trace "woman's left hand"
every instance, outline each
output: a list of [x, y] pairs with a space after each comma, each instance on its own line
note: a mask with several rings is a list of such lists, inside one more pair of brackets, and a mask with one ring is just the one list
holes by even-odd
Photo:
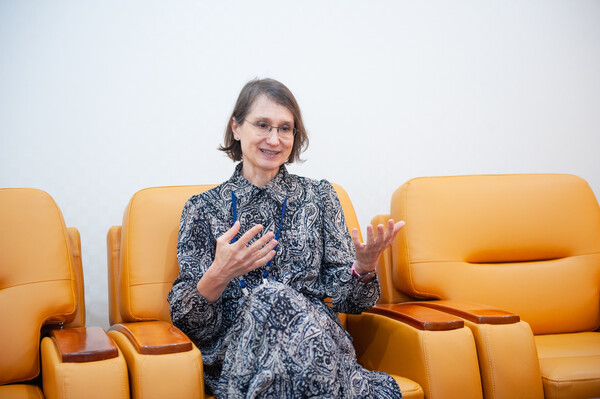
[[375, 237], [373, 225], [367, 225], [367, 236], [366, 243], [361, 243], [359, 239], [359, 234], [358, 229], [354, 228], [352, 232], [352, 238], [356, 251], [356, 262], [354, 266], [357, 273], [361, 275], [375, 270], [380, 255], [387, 247], [391, 245], [400, 229], [404, 226], [405, 222], [401, 221], [394, 223], [394, 219], [389, 219], [386, 226], [380, 223], [377, 227], [377, 234]]

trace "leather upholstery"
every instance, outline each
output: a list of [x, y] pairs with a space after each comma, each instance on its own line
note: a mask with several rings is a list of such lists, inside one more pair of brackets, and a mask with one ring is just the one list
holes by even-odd
[[81, 238], [78, 229], [73, 227], [67, 227], [67, 232], [73, 260], [73, 265], [76, 278], [76, 289], [75, 293], [76, 303], [76, 310], [71, 321], [65, 324], [64, 327], [68, 328], [73, 327], [83, 327], [86, 323], [84, 283], [81, 250]]
[[44, 396], [40, 388], [34, 385], [26, 384], [14, 384], [8, 385], [0, 386], [0, 398], [21, 399], [44, 399]]
[[55, 324], [72, 320], [76, 309], [76, 285], [72, 254], [67, 235], [67, 231], [61, 212], [51, 197], [43, 191], [30, 189], [0, 189], [0, 318], [0, 345], [2, 346], [0, 360], [0, 385], [34, 379], [39, 373], [40, 366], [39, 355], [39, 348], [41, 337], [41, 327], [46, 324]]
[[599, 389], [600, 381], [600, 331], [564, 334], [539, 335], [535, 337], [541, 368], [543, 372], [543, 379], [544, 391], [549, 398], [581, 398], [600, 397]]
[[[404, 381], [398, 381], [404, 398], [409, 398], [412, 393], [430, 398], [481, 398], [482, 391], [475, 347], [471, 331], [465, 327], [444, 331], [424, 331], [380, 314], [364, 313], [360, 315], [347, 315], [347, 328], [353, 337], [359, 363], [368, 369], [384, 371], [394, 376], [399, 375], [409, 379], [409, 385]], [[419, 386], [418, 392], [411, 388], [410, 382]]]
[[[497, 367], [483, 372], [485, 397], [512, 397], [527, 387], [527, 397], [540, 390], [533, 378], [540, 373], [546, 398], [563, 397], [600, 397], [600, 343], [597, 330], [600, 325], [600, 207], [590, 187], [583, 179], [571, 175], [551, 174], [520, 175], [492, 175], [419, 178], [408, 181], [393, 194], [390, 213], [393, 218], [405, 220], [407, 224], [394, 244], [385, 269], [387, 273], [387, 299], [399, 293], [418, 299], [439, 299], [488, 305], [517, 314], [524, 324], [521, 332], [510, 339], [498, 332], [492, 346], [486, 345], [480, 353], [480, 362], [492, 347], [496, 354], [489, 358]], [[486, 336], [483, 330], [497, 331], [499, 327], [469, 324], [476, 336]], [[501, 393], [497, 387], [513, 386], [517, 391]], [[531, 362], [536, 348], [540, 362]], [[535, 343], [534, 349], [515, 350], [515, 346], [529, 348]], [[507, 328], [515, 330], [516, 323]]]
[[[113, 398], [129, 398], [126, 364], [122, 355], [99, 361], [90, 361], [99, 345], [86, 341], [89, 336], [84, 328], [85, 313], [79, 232], [74, 228], [66, 228], [60, 210], [50, 195], [40, 190], [32, 189], [0, 189], [0, 322], [3, 327], [0, 331], [0, 398], [102, 398], [106, 394]], [[48, 331], [58, 327], [81, 327], [76, 330], [86, 344], [84, 350], [70, 353], [78, 356], [79, 363], [64, 361], [53, 337], [40, 338]], [[96, 330], [108, 339], [103, 329]], [[40, 379], [40, 363], [43, 371]], [[62, 332], [75, 330], [68, 328]]]
[[201, 398], [204, 392], [202, 359], [199, 350], [194, 346], [188, 351], [170, 354], [158, 355], [146, 355], [140, 354], [132, 342], [122, 333], [110, 330], [109, 334], [124, 353], [131, 378], [131, 393], [133, 398], [142, 398], [146, 399], [159, 398]]
[[[146, 399], [169, 397], [186, 398], [204, 398], [204, 393], [202, 360], [200, 352], [195, 346], [176, 352], [157, 355], [142, 354], [134, 342], [137, 337], [125, 335], [123, 331], [131, 331], [128, 325], [132, 323], [145, 323], [144, 335], [159, 343], [155, 347], [169, 347], [171, 343], [160, 322], [171, 324], [170, 311], [167, 295], [179, 271], [176, 250], [179, 224], [184, 204], [192, 196], [214, 187], [214, 185], [150, 187], [134, 194], [125, 210], [122, 226], [112, 226], [107, 235], [109, 294], [109, 320], [112, 327], [109, 334], [125, 355], [131, 380], [131, 398]], [[155, 339], [158, 334], [162, 334], [159, 340]]]
[[[112, 286], [115, 290], [112, 294], [109, 318], [111, 325], [123, 321], [161, 320], [170, 322], [169, 305], [166, 298], [179, 271], [176, 255], [177, 238], [182, 209], [186, 201], [192, 196], [214, 187], [214, 185], [160, 187], [141, 190], [132, 197], [125, 211], [120, 236], [120, 254], [118, 263], [114, 264], [114, 277], [117, 281]], [[109, 252], [110, 263], [113, 254]], [[113, 234], [119, 234], [116, 229]]]
[[41, 344], [43, 379], [43, 390], [46, 399], [63, 398], [129, 398], [129, 382], [127, 372], [127, 366], [123, 354], [119, 352], [119, 356], [104, 360], [78, 363], [61, 361], [55, 344], [51, 338], [45, 337]]

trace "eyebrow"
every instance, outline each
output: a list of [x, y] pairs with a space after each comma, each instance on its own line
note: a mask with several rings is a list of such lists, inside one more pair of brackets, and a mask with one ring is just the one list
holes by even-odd
[[[268, 121], [269, 123], [272, 122], [272, 119], [268, 117], [258, 116], [254, 118], [257, 121]], [[289, 125], [294, 126], [294, 122], [290, 121], [286, 121], [284, 120], [279, 126], [285, 125]]]

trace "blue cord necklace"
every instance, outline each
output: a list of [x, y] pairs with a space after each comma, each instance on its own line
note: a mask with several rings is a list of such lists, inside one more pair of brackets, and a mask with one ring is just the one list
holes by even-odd
[[[287, 195], [283, 201], [282, 210], [279, 226], [275, 236], [275, 240], [279, 240], [281, 229], [286, 208], [287, 200]], [[232, 190], [231, 195], [232, 201], [233, 225], [237, 220], [237, 198]], [[239, 282], [242, 292], [247, 296], [249, 292], [243, 277], [239, 277]], [[263, 283], [266, 283], [271, 264], [273, 259], [272, 259], [266, 264], [266, 268], [264, 272], [262, 277]], [[235, 243], [237, 240], [237, 235], [232, 239], [231, 243]], [[278, 245], [276, 245], [272, 250], [276, 250]]]

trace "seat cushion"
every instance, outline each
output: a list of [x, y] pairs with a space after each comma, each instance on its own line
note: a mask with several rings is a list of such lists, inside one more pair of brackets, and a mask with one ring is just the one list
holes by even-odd
[[600, 332], [585, 332], [584, 333], [545, 335], [535, 337], [544, 387], [545, 398], [587, 398], [600, 397]]
[[424, 392], [419, 384], [407, 378], [402, 377], [395, 375], [391, 375], [397, 383], [401, 391], [403, 399], [424, 399]]
[[44, 396], [41, 391], [40, 388], [34, 385], [22, 384], [15, 384], [13, 385], [8, 385], [0, 386], [0, 398], [21, 399], [44, 399]]

